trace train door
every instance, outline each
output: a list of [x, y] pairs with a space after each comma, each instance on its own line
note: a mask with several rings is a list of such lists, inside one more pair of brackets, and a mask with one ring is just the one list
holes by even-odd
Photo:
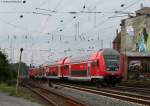
[[91, 64], [92, 63], [88, 62], [87, 72], [87, 76], [91, 77], [91, 70], [90, 67], [91, 69]]
[[91, 64], [90, 68], [91, 74], [91, 76], [98, 76], [99, 74], [99, 73], [98, 69], [99, 71], [98, 67], [99, 63], [98, 65], [98, 61], [94, 60], [96, 61], [92, 61]]
[[61, 65], [60, 68], [61, 76], [64, 77], [64, 65]]
[[62, 65], [57, 65], [56, 69], [57, 71], [57, 76], [59, 77], [63, 77], [62, 74], [62, 70], [61, 69]]
[[63, 72], [64, 77], [68, 77], [69, 73], [69, 65], [64, 65]]

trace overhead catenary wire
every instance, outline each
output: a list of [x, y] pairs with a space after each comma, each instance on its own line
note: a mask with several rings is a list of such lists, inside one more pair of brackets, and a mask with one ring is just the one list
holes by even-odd
[[[41, 10], [44, 10], [54, 12], [56, 13], [57, 11], [48, 10], [44, 9]], [[79, 13], [77, 12], [67, 12], [73, 14]], [[85, 13], [96, 13], [94, 12], [89, 12], [85, 11]], [[109, 19], [103, 21], [105, 21], [105, 22]], [[100, 13], [102, 12], [97, 12]], [[109, 13], [110, 13], [110, 12], [109, 11]], [[118, 17], [119, 17], [119, 16], [118, 15]], [[120, 15], [120, 17], [121, 17], [121, 16]]]
[[35, 12], [31, 12], [34, 14], [38, 14], [43, 15], [51, 16], [53, 15], [45, 13]]
[[[56, 28], [55, 30], [51, 32], [52, 34], [60, 28]], [[69, 20], [67, 24], [65, 22], [65, 25], [67, 25], [69, 24], [71, 20], [70, 21]], [[88, 0], [85, 0], [84, 7], [85, 5], [86, 4]], [[78, 15], [74, 16], [73, 15], [73, 19], [75, 19], [77, 16]], [[99, 1], [95, 3], [97, 4], [100, 3], [98, 2], [100, 1], [98, 0]], [[52, 11], [57, 11], [55, 9]], [[58, 4], [59, 4], [59, 3], [58, 2]], [[36, 9], [37, 9], [37, 8], [36, 7]], [[84, 11], [84, 8], [83, 9]], [[74, 18], [74, 17], [75, 17], [75, 18]]]
[[[105, 20], [99, 23], [99, 25], [101, 25], [108, 21], [108, 20], [110, 20], [110, 17], [109, 17]], [[133, 3], [132, 3], [132, 5], [128, 6], [128, 8], [134, 5], [135, 3], [137, 3], [137, 1]], [[115, 17], [115, 16], [111, 16], [111, 17]], [[122, 17], [122, 16], [118, 16], [118, 17]], [[125, 17], [126, 15], [124, 15]], [[127, 9], [127, 8], [124, 8]], [[117, 16], [116, 17], [117, 17]], [[89, 31], [88, 32], [89, 32]]]
[[[131, 7], [139, 2], [142, 0], [137, 0], [134, 2], [130, 4], [130, 3], [128, 4], [129, 6], [127, 6], [121, 9], [120, 11], [118, 11], [117, 13], [121, 13], [121, 14], [128, 14], [128, 12], [123, 12], [123, 10], [125, 10]], [[111, 19], [113, 19], [111, 17], [117, 17], [116, 15], [112, 15], [112, 16], [110, 16], [106, 19], [98, 24], [97, 24], [98, 27], [102, 26], [105, 23]], [[87, 31], [86, 35], [88, 33], [94, 29], [96, 28], [93, 28], [91, 30]], [[129, 12], [130, 14], [134, 14], [135, 13]], [[120, 16], [120, 17], [123, 17], [123, 16]], [[116, 13], [116, 11], [114, 13]], [[126, 15], [123, 15], [126, 16]], [[133, 1], [133, 0], [132, 0]], [[119, 16], [118, 16], [119, 17]]]
[[[22, 12], [25, 13], [32, 13], [30, 12]], [[8, 13], [10, 13], [9, 11]], [[19, 11], [18, 13], [20, 13]], [[46, 15], [45, 13], [44, 15]], [[49, 15], [48, 13], [47, 15]], [[37, 12], [37, 14], [38, 14], [38, 13]]]
[[[41, 33], [41, 34], [46, 34], [46, 33]], [[79, 36], [82, 39], [81, 36]], [[93, 12], [92, 14], [94, 14]], [[81, 24], [83, 24], [82, 22]], [[63, 27], [62, 29], [64, 29]], [[74, 14], [71, 14], [74, 15]], [[29, 31], [29, 30], [26, 30]], [[59, 11], [57, 10], [59, 12]], [[86, 0], [87, 1], [87, 0]], [[73, 13], [73, 12], [72, 13]], [[27, 13], [28, 14], [28, 13]], [[15, 24], [14, 24], [15, 25]], [[18, 26], [18, 25], [17, 25]], [[40, 32], [40, 31], [39, 32]], [[65, 37], [65, 36], [64, 37]]]

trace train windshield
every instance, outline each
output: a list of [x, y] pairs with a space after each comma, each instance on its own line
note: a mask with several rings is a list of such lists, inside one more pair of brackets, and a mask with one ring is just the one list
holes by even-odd
[[119, 56], [117, 55], [106, 55], [105, 57], [104, 55], [106, 67], [107, 71], [117, 71], [119, 68]]

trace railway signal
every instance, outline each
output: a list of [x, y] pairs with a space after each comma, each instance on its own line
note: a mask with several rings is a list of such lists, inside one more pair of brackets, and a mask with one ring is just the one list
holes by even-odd
[[18, 94], [19, 81], [20, 72], [21, 66], [21, 60], [23, 49], [22, 47], [20, 50], [20, 57], [19, 61], [18, 72], [17, 71], [18, 75], [17, 73], [17, 79], [16, 90], [16, 94]]

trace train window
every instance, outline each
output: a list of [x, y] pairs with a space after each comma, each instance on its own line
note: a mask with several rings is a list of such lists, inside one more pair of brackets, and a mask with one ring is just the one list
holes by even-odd
[[99, 64], [99, 61], [97, 60], [96, 62], [92, 62], [91, 64], [93, 68], [97, 66], [98, 68]]
[[99, 66], [99, 61], [97, 59], [97, 66]]
[[70, 69], [69, 68], [69, 65], [65, 65], [64, 68], [66, 70]]
[[86, 76], [87, 74], [87, 70], [72, 70], [71, 73], [72, 76]]
[[117, 55], [104, 55], [104, 58], [107, 59], [119, 59], [119, 56]]
[[94, 68], [96, 64], [94, 63], [96, 62], [93, 62], [91, 63], [93, 68]]

